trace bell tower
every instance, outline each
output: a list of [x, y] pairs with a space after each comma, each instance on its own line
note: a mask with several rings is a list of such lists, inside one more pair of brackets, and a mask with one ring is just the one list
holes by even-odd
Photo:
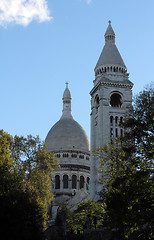
[[90, 93], [91, 97], [91, 198], [97, 200], [99, 199], [99, 193], [102, 187], [99, 183], [99, 176], [98, 172], [99, 164], [99, 160], [95, 158], [92, 154], [99, 146], [103, 146], [112, 142], [113, 138], [123, 135], [123, 129], [119, 125], [120, 122], [122, 122], [128, 110], [132, 103], [132, 91], [133, 83], [129, 79], [129, 75], [127, 72], [127, 68], [121, 56], [115, 43], [115, 33], [111, 25], [111, 21], [109, 21], [108, 27], [105, 33], [105, 44], [94, 70], [95, 72], [95, 80], [93, 81], [94, 85]]

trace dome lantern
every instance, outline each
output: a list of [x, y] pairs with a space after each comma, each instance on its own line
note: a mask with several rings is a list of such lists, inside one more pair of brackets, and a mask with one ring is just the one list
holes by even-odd
[[63, 113], [61, 118], [73, 118], [71, 109], [71, 95], [70, 91], [68, 87], [68, 82], [66, 82], [66, 87], [63, 94], [63, 100], [62, 98], [63, 102]]

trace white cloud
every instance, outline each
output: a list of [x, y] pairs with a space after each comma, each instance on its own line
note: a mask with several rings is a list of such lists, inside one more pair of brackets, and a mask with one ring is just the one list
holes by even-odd
[[50, 21], [52, 18], [49, 11], [46, 0], [0, 0], [0, 25], [4, 27], [12, 23], [21, 25], [26, 26], [31, 22], [34, 20], [36, 20], [39, 22]]

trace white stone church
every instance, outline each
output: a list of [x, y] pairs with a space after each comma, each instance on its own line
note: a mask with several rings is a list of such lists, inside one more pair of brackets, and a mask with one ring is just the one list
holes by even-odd
[[94, 70], [95, 72], [95, 79], [93, 82], [94, 86], [90, 93], [91, 97], [91, 145], [83, 128], [73, 119], [71, 108], [71, 94], [67, 83], [63, 96], [63, 112], [59, 121], [52, 127], [48, 133], [45, 141], [47, 145], [47, 150], [55, 153], [59, 161], [61, 168], [55, 172], [53, 177], [54, 181], [54, 185], [52, 188], [55, 198], [53, 205], [53, 216], [55, 216], [58, 208], [62, 202], [67, 201], [68, 206], [72, 208], [77, 204], [83, 201], [89, 197], [94, 200], [98, 200], [101, 187], [99, 183], [99, 177], [98, 173], [99, 161], [92, 156], [92, 152], [96, 150], [99, 147], [110, 143], [114, 137], [123, 136], [123, 130], [119, 125], [123, 120], [128, 110], [132, 103], [132, 90], [133, 84], [129, 79], [129, 75], [127, 72], [127, 68], [121, 56], [115, 43], [115, 34], [110, 21], [108, 27], [105, 33], [105, 44]]

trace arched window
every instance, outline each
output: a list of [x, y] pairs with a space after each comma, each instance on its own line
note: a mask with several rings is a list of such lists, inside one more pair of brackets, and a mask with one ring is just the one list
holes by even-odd
[[120, 117], [120, 123], [123, 123], [123, 117]]
[[113, 122], [113, 116], [110, 116], [110, 123], [112, 126]]
[[113, 93], [111, 96], [110, 101], [110, 105], [113, 107], [117, 107], [121, 108], [122, 103], [122, 99], [120, 94], [117, 93]]
[[115, 119], [115, 123], [117, 126], [118, 120], [118, 116], [116, 116]]
[[61, 176], [57, 175], [55, 177], [55, 189], [60, 189], [60, 177]]
[[76, 189], [77, 187], [77, 176], [76, 175], [72, 175], [72, 189]]
[[98, 107], [99, 105], [99, 97], [100, 96], [96, 95], [95, 100], [95, 106]]
[[68, 188], [68, 175], [64, 175], [63, 178], [63, 188], [66, 189]]
[[80, 189], [84, 188], [84, 177], [82, 176], [80, 176]]

